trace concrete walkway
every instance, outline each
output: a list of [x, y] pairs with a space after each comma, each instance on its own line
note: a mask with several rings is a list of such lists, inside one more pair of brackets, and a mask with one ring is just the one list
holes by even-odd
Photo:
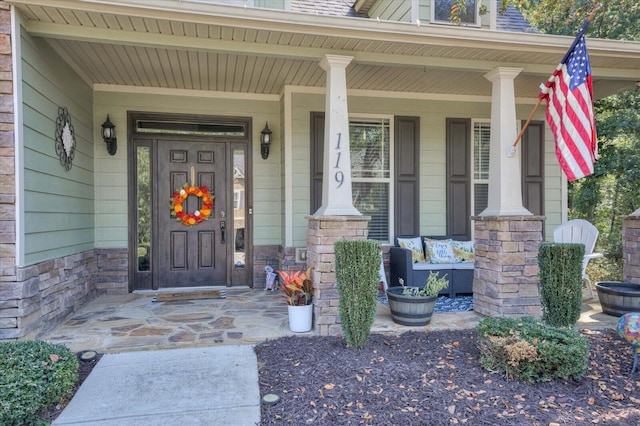
[[66, 408], [52, 424], [56, 425], [155, 426], [182, 425], [254, 425], [260, 422], [260, 402], [257, 362], [253, 347], [248, 345], [227, 345], [223, 346], [134, 352], [104, 355]]

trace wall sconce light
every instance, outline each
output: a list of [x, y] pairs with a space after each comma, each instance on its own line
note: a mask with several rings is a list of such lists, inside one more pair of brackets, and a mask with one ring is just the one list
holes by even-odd
[[116, 154], [117, 146], [117, 142], [115, 128], [114, 124], [110, 120], [109, 115], [107, 115], [107, 119], [102, 125], [102, 136], [104, 141], [107, 145], [107, 152], [112, 156]]
[[268, 122], [266, 122], [265, 127], [261, 132], [261, 154], [263, 159], [267, 159], [269, 155], [269, 150], [271, 142], [271, 136], [272, 132], [269, 128], [268, 126]]

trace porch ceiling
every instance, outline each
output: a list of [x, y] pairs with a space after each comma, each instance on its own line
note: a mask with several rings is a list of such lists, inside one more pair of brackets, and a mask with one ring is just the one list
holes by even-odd
[[[375, 23], [368, 19], [319, 16], [261, 9], [248, 9], [184, 0], [109, 0], [7, 0], [21, 11], [24, 26], [30, 34], [44, 38], [90, 85], [109, 85], [265, 94], [282, 94], [285, 85], [325, 87], [325, 73], [317, 64], [325, 53], [354, 56], [347, 72], [348, 89], [416, 93], [491, 96], [491, 84], [482, 75], [498, 66], [524, 68], [516, 80], [516, 97], [536, 98], [540, 83], [545, 80], [562, 57], [571, 41], [570, 37], [504, 33], [469, 28], [389, 22]], [[640, 43], [597, 40], [588, 40], [597, 97], [633, 87], [640, 78]]]

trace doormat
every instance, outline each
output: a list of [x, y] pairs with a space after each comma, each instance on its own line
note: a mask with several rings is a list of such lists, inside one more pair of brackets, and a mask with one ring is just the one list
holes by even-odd
[[[434, 313], [459, 312], [473, 310], [473, 296], [459, 296], [454, 298], [450, 298], [446, 296], [439, 296], [436, 300], [434, 311]], [[378, 302], [382, 303], [389, 307], [389, 303], [386, 294], [378, 296]]]
[[190, 290], [192, 291], [164, 292], [156, 293], [151, 301], [154, 302], [179, 301], [202, 299], [226, 299], [226, 291], [222, 290]]

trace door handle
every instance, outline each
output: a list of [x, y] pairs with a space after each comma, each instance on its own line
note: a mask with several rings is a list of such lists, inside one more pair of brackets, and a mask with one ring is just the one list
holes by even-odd
[[225, 242], [225, 241], [226, 221], [222, 220], [220, 222], [221, 239], [221, 243], [224, 244]]

